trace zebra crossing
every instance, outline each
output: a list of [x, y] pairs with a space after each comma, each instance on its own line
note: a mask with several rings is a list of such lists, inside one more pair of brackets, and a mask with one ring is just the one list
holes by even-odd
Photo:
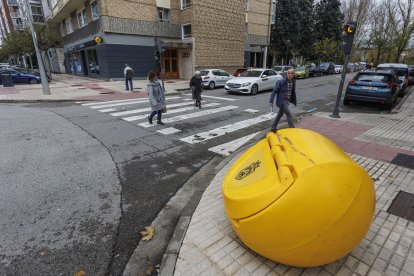
[[[151, 110], [149, 106], [147, 98], [94, 102], [89, 103], [77, 102], [85, 107], [117, 118], [148, 130], [152, 130], [163, 135], [176, 135], [171, 136], [184, 143], [193, 144], [201, 143], [207, 141], [265, 122], [274, 118], [274, 114], [270, 113], [260, 115], [258, 110], [248, 109], [241, 110], [239, 106], [233, 103], [236, 99], [205, 95], [203, 95], [203, 109], [194, 108], [194, 103], [191, 98], [184, 96], [174, 96], [166, 97], [167, 106], [168, 112], [163, 114], [162, 121], [167, 125], [161, 129], [158, 124], [149, 124], [147, 117]], [[232, 111], [240, 111], [251, 117], [244, 120], [242, 115], [240, 121], [234, 122], [205, 131], [194, 128], [195, 132], [200, 131], [200, 132], [185, 136], [191, 133], [187, 128], [184, 135], [179, 133], [184, 130], [175, 127], [175, 123], [184, 122], [197, 118], [208, 118], [214, 114], [218, 115]], [[257, 132], [228, 141], [222, 144], [217, 144], [207, 150], [220, 155], [227, 156], [256, 136], [258, 132]]]

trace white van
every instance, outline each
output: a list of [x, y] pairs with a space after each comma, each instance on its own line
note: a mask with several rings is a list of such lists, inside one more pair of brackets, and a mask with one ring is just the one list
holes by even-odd
[[385, 63], [377, 65], [377, 71], [382, 70], [380, 71], [394, 70], [394, 71], [400, 80], [402, 80], [400, 92], [401, 95], [404, 95], [406, 88], [408, 84], [408, 65], [399, 63]]

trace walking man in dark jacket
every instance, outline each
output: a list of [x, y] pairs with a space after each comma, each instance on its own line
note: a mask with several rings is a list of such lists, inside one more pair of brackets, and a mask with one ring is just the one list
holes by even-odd
[[294, 75], [294, 69], [289, 69], [287, 73], [287, 77], [278, 81], [275, 86], [272, 92], [270, 99], [270, 106], [273, 107], [274, 100], [276, 95], [276, 105], [279, 109], [278, 113], [272, 125], [271, 130], [273, 132], [277, 131], [277, 126], [283, 114], [286, 114], [289, 127], [294, 128], [293, 114], [292, 113], [289, 106], [290, 102], [296, 106], [297, 103], [296, 98], [295, 82]]
[[191, 79], [190, 82], [190, 86], [192, 90], [192, 95], [193, 99], [195, 102], [195, 106], [200, 108], [201, 110], [201, 99], [202, 85], [202, 81], [199, 70], [198, 72], [197, 70], [194, 75]]
[[133, 81], [132, 83], [133, 73], [134, 73], [132, 68], [127, 64], [125, 64], [124, 74], [125, 78], [126, 90], [129, 90], [129, 85], [130, 83], [131, 91], [133, 91]]

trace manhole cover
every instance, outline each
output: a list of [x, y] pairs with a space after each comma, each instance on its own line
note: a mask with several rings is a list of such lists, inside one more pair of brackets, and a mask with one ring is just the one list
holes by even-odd
[[414, 169], [414, 156], [404, 154], [400, 154], [400, 153], [396, 155], [391, 162], [391, 163], [396, 165], [401, 166], [412, 169]]
[[403, 191], [399, 191], [399, 192], [391, 204], [387, 212], [403, 218], [408, 220], [412, 222], [414, 222], [414, 194], [411, 194]]

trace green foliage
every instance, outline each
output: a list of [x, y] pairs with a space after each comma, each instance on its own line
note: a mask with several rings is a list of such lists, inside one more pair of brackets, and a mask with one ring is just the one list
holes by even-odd
[[286, 58], [287, 53], [304, 57], [306, 61], [315, 60], [322, 57], [333, 57], [339, 60], [338, 46], [341, 39], [341, 33], [343, 18], [344, 17], [340, 10], [340, 0], [321, 0], [315, 5], [313, 0], [278, 0], [276, 4], [276, 21], [271, 33], [270, 52], [278, 58]]
[[[280, 57], [285, 55], [293, 50], [297, 49], [299, 43], [300, 31], [299, 12], [298, 0], [278, 0], [276, 6], [276, 19], [274, 27], [271, 34], [271, 50], [275, 53]], [[279, 51], [273, 51], [277, 48]]]
[[326, 38], [315, 43], [315, 52], [318, 57], [319, 61], [334, 61], [340, 58], [338, 56], [339, 48], [339, 42], [332, 39]]
[[341, 32], [344, 16], [340, 9], [341, 4], [339, 0], [322, 0], [316, 4], [315, 9], [315, 33], [317, 40], [322, 40], [326, 38], [331, 39], [335, 41], [341, 41]]
[[[29, 54], [34, 52], [35, 50], [32, 37], [31, 32], [29, 28], [25, 28], [24, 30], [20, 30], [9, 33], [1, 46], [0, 51], [0, 60], [8, 60], [9, 57], [14, 55], [19, 56], [25, 54]], [[38, 41], [38, 45], [41, 50], [45, 50], [60, 45], [61, 41], [59, 32], [51, 25], [34, 25], [35, 29], [36, 35]]]

